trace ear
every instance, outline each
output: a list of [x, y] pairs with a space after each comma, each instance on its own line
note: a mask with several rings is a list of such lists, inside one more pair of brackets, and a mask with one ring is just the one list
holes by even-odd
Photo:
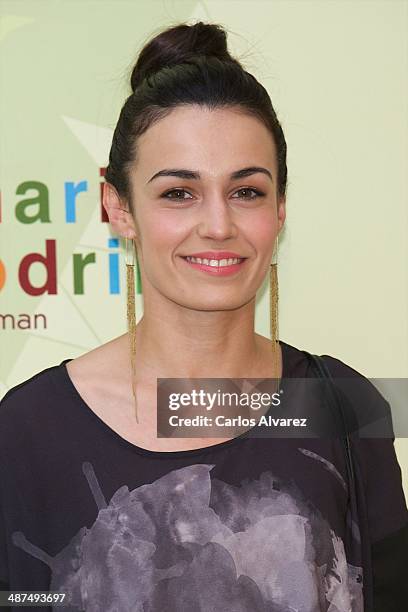
[[126, 238], [134, 239], [136, 236], [135, 226], [133, 218], [128, 205], [119, 195], [116, 189], [112, 184], [105, 182], [103, 186], [102, 203], [107, 213], [111, 225], [115, 233], [116, 234]]
[[286, 196], [282, 196], [278, 201], [278, 223], [279, 233], [282, 228], [284, 224], [286, 217]]

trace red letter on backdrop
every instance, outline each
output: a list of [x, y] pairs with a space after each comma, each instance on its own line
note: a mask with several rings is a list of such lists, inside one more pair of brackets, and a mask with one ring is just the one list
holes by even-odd
[[[46, 255], [44, 256], [40, 253], [31, 253], [26, 255], [21, 261], [18, 272], [20, 285], [27, 294], [35, 296], [46, 293], [51, 294], [57, 294], [56, 269], [56, 253], [55, 240], [46, 240]], [[47, 273], [47, 279], [45, 283], [42, 287], [35, 287], [30, 283], [29, 276], [29, 268], [35, 261], [45, 266]]]

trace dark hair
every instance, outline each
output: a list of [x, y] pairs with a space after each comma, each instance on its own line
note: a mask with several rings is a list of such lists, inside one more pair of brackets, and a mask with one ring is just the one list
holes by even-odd
[[131, 206], [129, 175], [129, 169], [137, 156], [136, 138], [144, 133], [153, 123], [166, 116], [176, 107], [181, 105], [198, 104], [209, 108], [234, 107], [260, 119], [272, 133], [276, 147], [278, 172], [277, 189], [278, 196], [286, 195], [287, 174], [286, 157], [286, 143], [284, 135], [267, 91], [251, 74], [245, 71], [240, 63], [228, 53], [226, 31], [218, 24], [207, 24], [200, 21], [192, 25], [180, 24], [162, 31], [144, 46], [132, 71], [130, 80], [132, 92], [123, 105], [114, 133], [105, 178]]

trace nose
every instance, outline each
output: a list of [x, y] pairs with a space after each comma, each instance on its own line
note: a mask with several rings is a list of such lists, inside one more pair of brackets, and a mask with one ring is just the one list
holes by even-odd
[[238, 228], [234, 219], [234, 212], [230, 207], [228, 202], [223, 195], [213, 193], [206, 197], [200, 210], [202, 216], [198, 226], [198, 232], [201, 238], [211, 238], [217, 240], [223, 240], [236, 237], [238, 232]]

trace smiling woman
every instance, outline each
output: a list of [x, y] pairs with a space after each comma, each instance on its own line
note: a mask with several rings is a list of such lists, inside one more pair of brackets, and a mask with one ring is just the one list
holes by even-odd
[[[403, 610], [408, 596], [405, 568], [408, 564], [408, 513], [392, 438], [360, 438], [358, 430], [337, 429], [338, 436], [289, 435], [257, 437], [252, 419], [235, 418], [246, 425], [245, 433], [225, 438], [225, 424], [236, 423], [230, 412], [220, 417], [218, 436], [194, 437], [195, 420], [203, 428], [212, 417], [200, 415], [195, 404], [184, 406], [187, 428], [168, 438], [158, 436], [158, 419], [167, 417], [159, 382], [176, 380], [181, 390], [193, 380], [266, 379], [284, 404], [289, 379], [348, 378], [359, 381], [362, 396], [351, 398], [351, 413], [359, 419], [367, 407], [379, 405], [389, 414], [389, 405], [365, 376], [331, 355], [318, 357], [278, 339], [277, 243], [286, 218], [286, 140], [267, 90], [228, 53], [226, 32], [220, 25], [200, 23], [171, 26], [151, 39], [141, 51], [131, 74], [131, 92], [121, 110], [113, 136], [102, 199], [114, 234], [127, 239], [128, 332], [89, 352], [46, 369], [8, 391], [0, 405], [0, 588], [65, 591], [72, 610], [175, 612], [265, 612], [371, 612]], [[270, 339], [254, 332], [257, 292], [270, 272]], [[333, 396], [318, 395], [320, 414], [337, 426], [341, 405]], [[264, 419], [273, 429], [300, 426], [287, 409], [279, 420], [271, 403]], [[144, 314], [136, 324], [134, 278], [136, 256], [142, 278]], [[292, 405], [307, 402], [304, 391]]]

